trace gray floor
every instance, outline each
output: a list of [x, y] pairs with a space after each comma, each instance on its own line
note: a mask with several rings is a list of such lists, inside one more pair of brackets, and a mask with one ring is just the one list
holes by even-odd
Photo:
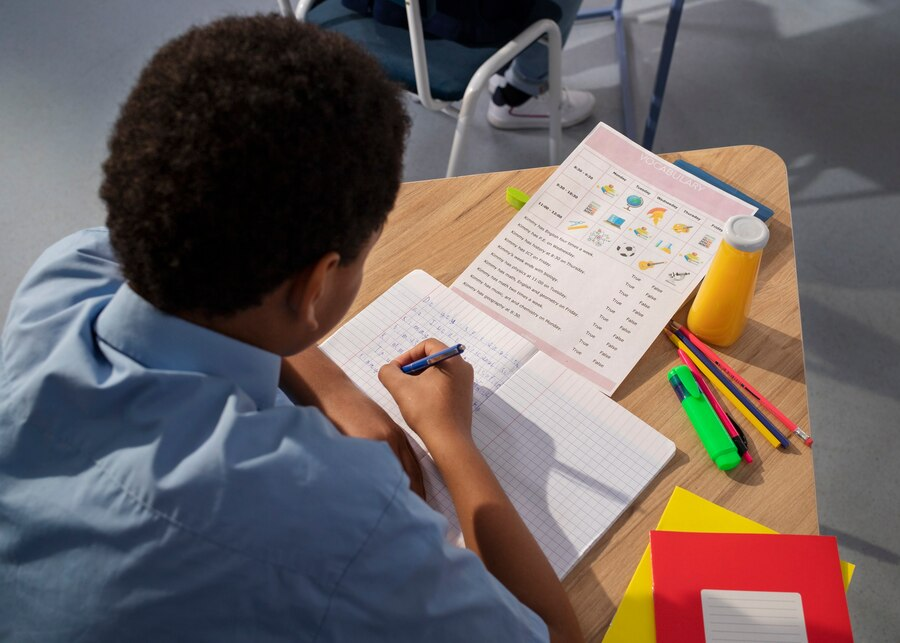
[[[843, 557], [860, 565], [848, 597], [857, 641], [900, 641], [900, 501], [900, 488], [894, 468], [900, 456], [900, 332], [900, 261], [896, 247], [900, 236], [900, 158], [900, 84], [895, 61], [900, 58], [900, 6], [887, 0], [829, 0], [780, 2], [775, 0], [688, 0], [655, 150], [666, 151], [752, 143], [772, 148], [786, 160], [790, 175], [812, 427], [816, 438], [815, 461], [821, 529], [839, 537]], [[141, 64], [159, 44], [193, 24], [227, 13], [272, 9], [275, 0], [119, 1], [90, 0], [53, 4], [10, 0], [0, 3], [0, 223], [4, 232], [0, 248], [0, 315], [4, 315], [17, 282], [43, 247], [72, 230], [104, 221], [97, 193], [107, 131]], [[607, 23], [589, 22], [575, 26], [563, 60], [568, 86], [592, 90], [599, 100], [593, 116], [619, 128], [622, 123], [612, 32]], [[625, 2], [639, 121], [644, 119], [666, 15], [666, 0]], [[462, 169], [467, 173], [547, 164], [546, 139], [541, 133], [501, 133], [480, 122]], [[407, 180], [442, 176], [454, 123], [411, 104], [415, 124], [407, 157]], [[566, 131], [564, 153], [570, 152], [592, 124]]]

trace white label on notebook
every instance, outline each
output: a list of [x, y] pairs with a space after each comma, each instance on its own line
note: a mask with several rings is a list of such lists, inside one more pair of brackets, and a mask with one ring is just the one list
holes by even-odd
[[783, 643], [808, 643], [801, 597], [799, 593], [787, 592], [741, 591], [705, 589], [700, 592], [704, 622], [705, 638], [706, 643], [764, 642]]

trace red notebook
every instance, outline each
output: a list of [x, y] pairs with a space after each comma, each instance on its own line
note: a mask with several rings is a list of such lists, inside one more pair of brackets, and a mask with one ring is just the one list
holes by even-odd
[[682, 643], [726, 640], [735, 641], [791, 641], [815, 643], [836, 643], [853, 641], [835, 537], [770, 534], [705, 533], [650, 531], [654, 610], [658, 643], [675, 642]]

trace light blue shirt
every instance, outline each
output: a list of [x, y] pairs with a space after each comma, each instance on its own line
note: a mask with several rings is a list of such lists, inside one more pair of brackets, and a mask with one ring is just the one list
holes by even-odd
[[408, 489], [408, 479], [386, 444], [342, 436], [317, 409], [292, 406], [278, 390], [279, 357], [158, 311], [123, 283], [104, 228], [75, 233], [47, 250], [26, 276], [12, 303], [0, 351], [0, 639], [22, 641], [459, 641], [547, 641], [547, 626], [488, 573], [475, 555], [444, 542], [446, 522]]

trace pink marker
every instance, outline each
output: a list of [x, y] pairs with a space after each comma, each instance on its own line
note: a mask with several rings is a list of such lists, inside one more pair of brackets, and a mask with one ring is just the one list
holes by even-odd
[[[694, 376], [702, 392], [707, 398], [732, 440], [738, 448], [740, 453], [743, 445], [739, 434], [731, 420], [723, 409], [704, 378], [691, 359], [687, 356], [683, 350], [678, 349], [679, 356], [684, 364], [688, 366]], [[748, 450], [744, 450], [742, 458], [748, 463], [752, 463], [753, 459]]]
[[684, 333], [708, 359], [727, 375], [735, 384], [739, 386], [776, 417], [787, 428], [801, 438], [805, 445], [811, 447], [813, 443], [813, 439], [795, 423], [790, 420], [774, 405], [729, 366], [705, 344], [689, 331], [686, 326], [676, 325]]

